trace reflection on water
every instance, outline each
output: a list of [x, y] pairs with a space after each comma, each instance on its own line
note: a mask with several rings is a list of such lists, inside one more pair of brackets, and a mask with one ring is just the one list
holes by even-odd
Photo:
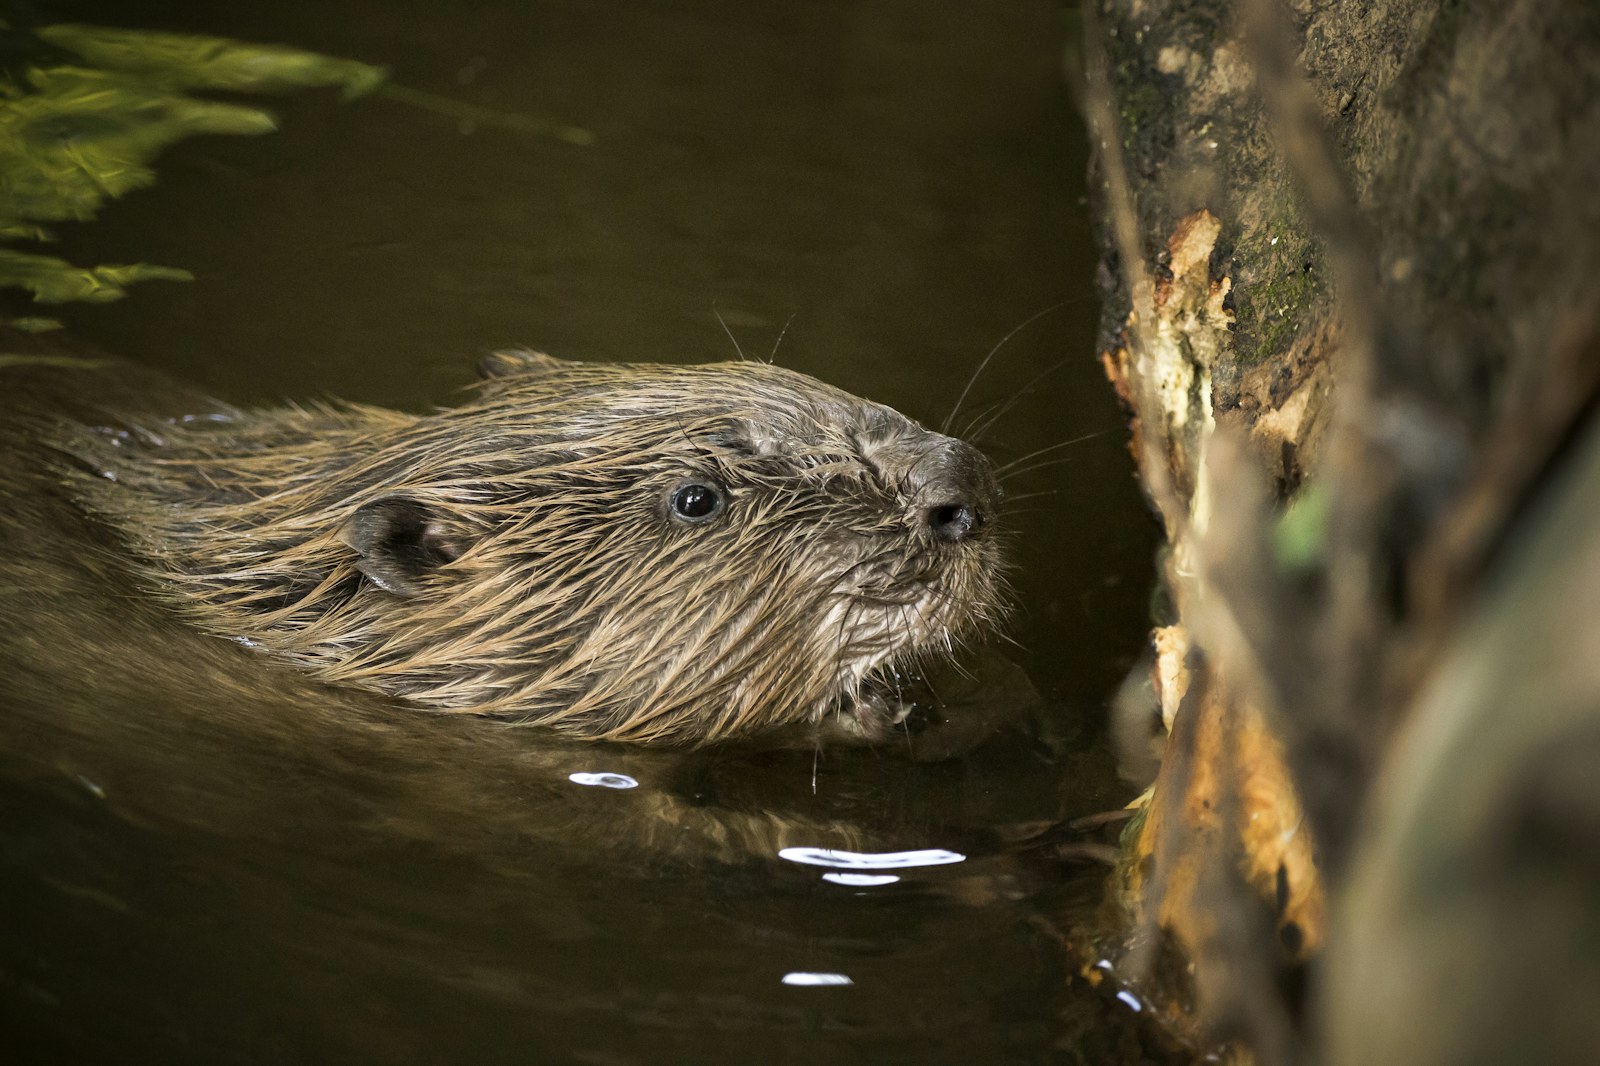
[[[1007, 487], [1022, 603], [1014, 629], [1032, 685], [985, 659], [935, 683], [944, 701], [898, 750], [653, 752], [569, 744], [469, 720], [427, 717], [253, 669], [247, 652], [190, 634], [117, 592], [116, 575], [56, 544], [0, 544], [0, 659], [11, 674], [0, 692], [0, 1026], [37, 1062], [1113, 1062], [1138, 1054], [1125, 1009], [1073, 990], [1037, 915], [1091, 907], [1100, 873], [1054, 883], [1008, 853], [1004, 828], [1107, 807], [1124, 799], [1094, 742], [1100, 705], [1138, 640], [1147, 531], [1114, 433]], [[938, 424], [993, 341], [1043, 307], [1066, 302], [1009, 341], [966, 404], [973, 417], [1015, 401], [983, 441], [1000, 462], [1118, 422], [1091, 358], [1090, 239], [1081, 219], [1078, 141], [1058, 74], [1057, 6], [1044, 0], [981, 10], [898, 4], [745, 6], [714, 0], [460, 5], [219, 5], [197, 2], [139, 4], [145, 28], [279, 44], [387, 69], [397, 85], [461, 108], [317, 92], [274, 98], [271, 137], [188, 139], [156, 161], [157, 179], [87, 224], [54, 220], [51, 255], [71, 264], [158, 262], [194, 275], [190, 284], [141, 288], [121, 303], [56, 307], [71, 346], [123, 353], [240, 402], [330, 394], [415, 408], [445, 401], [480, 351], [524, 342], [578, 357], [700, 360], [731, 355], [718, 314], [741, 344]], [[129, 25], [127, 4], [42, 4], [41, 22]], [[593, 143], [471, 119], [475, 114], [558, 115]], [[1064, 357], [1068, 363], [1030, 393], [1017, 390]], [[11, 297], [4, 318], [34, 311]]]
[[615, 789], [629, 789], [637, 787], [638, 783], [635, 779], [624, 774], [605, 772], [575, 772], [569, 775], [569, 780], [581, 785], [603, 787]]
[[894, 869], [943, 865], [965, 861], [965, 855], [941, 849], [921, 849], [910, 851], [882, 853], [861, 853], [838, 849], [806, 847], [793, 847], [780, 850], [779, 856], [791, 862], [848, 869]]

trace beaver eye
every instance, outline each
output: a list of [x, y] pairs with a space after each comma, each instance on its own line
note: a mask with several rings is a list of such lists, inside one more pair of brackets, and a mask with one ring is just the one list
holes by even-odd
[[720, 512], [724, 506], [723, 494], [715, 487], [704, 483], [692, 482], [680, 486], [673, 491], [670, 500], [670, 507], [675, 516], [686, 522], [697, 523], [706, 521]]

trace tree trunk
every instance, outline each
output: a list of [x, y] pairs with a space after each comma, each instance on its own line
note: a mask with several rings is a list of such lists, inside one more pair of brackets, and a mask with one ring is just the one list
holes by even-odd
[[[1398, 926], [1403, 885], [1416, 908], [1446, 876], [1500, 921], [1526, 920], [1495, 894], [1515, 850], [1479, 854], [1521, 795], [1569, 731], [1600, 736], [1600, 679], [1581, 671], [1548, 685], [1548, 664], [1525, 656], [1505, 663], [1501, 742], [1473, 757], [1505, 761], [1504, 772], [1446, 775], [1453, 788], [1408, 786], [1450, 760], [1438, 749], [1472, 735], [1483, 706], [1436, 708], [1474, 662], [1457, 645], [1492, 654], [1498, 611], [1600, 658], [1600, 571], [1569, 566], [1589, 612], [1529, 611], [1559, 556], [1521, 557], [1546, 496], [1582, 542], [1582, 499], [1591, 534], [1600, 522], [1600, 489], [1561, 470], [1576, 463], [1600, 393], [1600, 6], [1585, 0], [1098, 0], [1086, 11], [1087, 107], [1097, 137], [1105, 261], [1103, 363], [1132, 416], [1132, 451], [1168, 539], [1162, 571], [1171, 616], [1157, 620], [1150, 698], [1169, 731], [1160, 770], [1116, 883], [1125, 924], [1102, 944], [1118, 975], [1196, 1044], [1232, 1037], [1270, 1063], [1316, 1051], [1288, 984], [1330, 946], [1326, 1034], [1363, 1030], [1380, 1009], [1346, 961], [1382, 916]], [[1473, 1022], [1432, 1001], [1410, 1011], [1389, 1044], [1366, 1044], [1337, 1061], [1458, 1061], [1416, 1033]], [[1440, 937], [1406, 942], [1417, 972], [1453, 968], [1494, 980], [1524, 948]], [[1449, 830], [1456, 858], [1474, 855], [1483, 884], [1424, 865], [1425, 848], [1396, 846], [1368, 801], [1388, 819]], [[1581, 830], [1600, 808], [1600, 768], [1590, 784], [1564, 778], [1561, 804], [1539, 794], [1545, 834]], [[1537, 851], [1529, 869], [1600, 892], [1600, 862], [1575, 867]], [[1537, 1012], [1495, 1020], [1515, 1042], [1537, 1029]], [[1468, 819], [1458, 801], [1462, 788], [1478, 798]], [[1552, 903], [1539, 916], [1567, 930]], [[1585, 715], [1559, 709], [1582, 697]]]

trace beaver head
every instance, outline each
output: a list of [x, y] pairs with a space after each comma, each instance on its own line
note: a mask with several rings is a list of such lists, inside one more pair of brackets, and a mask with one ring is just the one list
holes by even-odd
[[508, 716], [587, 738], [694, 743], [868, 709], [858, 698], [875, 669], [919, 654], [941, 653], [997, 615], [1001, 595], [993, 521], [1000, 496], [989, 464], [975, 448], [801, 374], [759, 362], [690, 366], [565, 362], [527, 351], [485, 358], [483, 383], [470, 403], [421, 417], [357, 405], [294, 407], [103, 435], [90, 448], [99, 479], [84, 492], [92, 508], [122, 530], [151, 586], [197, 625], [299, 665], [326, 679], [398, 695], [427, 707]]

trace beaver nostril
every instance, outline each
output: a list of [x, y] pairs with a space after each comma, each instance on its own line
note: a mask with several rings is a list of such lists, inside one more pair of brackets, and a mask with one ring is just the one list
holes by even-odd
[[935, 535], [942, 539], [953, 542], [964, 540], [976, 533], [983, 525], [983, 516], [977, 509], [964, 503], [947, 503], [930, 508], [926, 515], [928, 524]]

